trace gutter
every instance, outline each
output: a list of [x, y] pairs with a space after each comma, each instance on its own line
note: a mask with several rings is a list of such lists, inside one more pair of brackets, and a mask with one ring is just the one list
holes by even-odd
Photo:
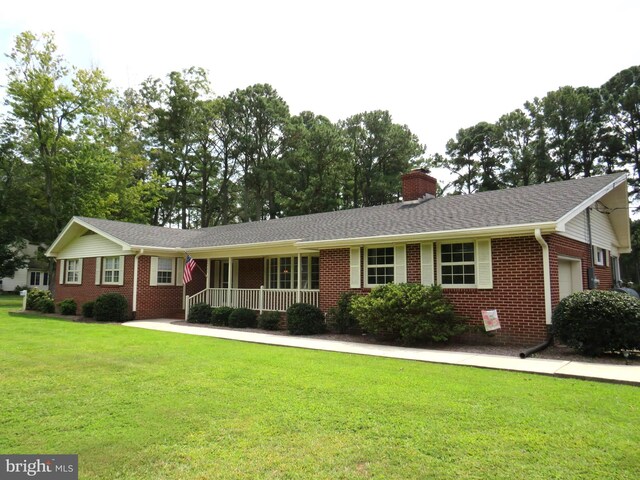
[[542, 248], [543, 264], [544, 291], [545, 303], [545, 316], [546, 324], [548, 325], [552, 324], [551, 291], [550, 260], [549, 255], [549, 249], [548, 245], [542, 236], [540, 229], [536, 228], [534, 231], [534, 236]]
[[141, 248], [135, 256], [134, 259], [134, 273], [133, 278], [132, 309], [133, 315], [135, 320], [135, 316], [137, 309], [138, 274], [139, 270], [139, 258], [144, 252], [144, 248]]

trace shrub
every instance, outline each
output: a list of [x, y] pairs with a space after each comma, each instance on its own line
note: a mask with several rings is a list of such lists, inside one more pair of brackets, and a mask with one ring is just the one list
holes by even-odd
[[326, 326], [324, 316], [318, 307], [309, 304], [301, 303], [297, 303], [292, 305], [288, 308], [286, 313], [287, 317], [287, 324], [289, 332], [294, 335], [310, 335], [325, 332]]
[[97, 321], [121, 322], [126, 320], [128, 313], [128, 304], [126, 298], [120, 294], [116, 293], [106, 293], [101, 295], [95, 300], [94, 307], [94, 314]]
[[58, 305], [60, 308], [60, 313], [63, 315], [75, 315], [77, 310], [77, 305], [74, 299], [65, 299], [58, 303]]
[[467, 328], [462, 319], [456, 315], [452, 305], [444, 296], [441, 287], [437, 286], [428, 287], [420, 284], [389, 284], [373, 289], [369, 296], [354, 297], [351, 302], [351, 312], [364, 330], [375, 335], [382, 335], [408, 343], [420, 340], [447, 341], [450, 337], [463, 333]]
[[336, 306], [328, 310], [327, 317], [327, 325], [331, 330], [342, 334], [359, 330], [359, 326], [357, 321], [350, 310], [350, 304], [354, 294], [349, 292], [342, 292]]
[[41, 297], [35, 301], [34, 309], [40, 312], [45, 313], [55, 313], [55, 304], [53, 298]]
[[552, 319], [552, 330], [554, 334], [560, 341], [584, 354], [591, 355], [598, 355], [605, 351], [610, 351], [640, 349], [640, 300], [624, 293], [608, 291], [591, 290], [574, 293], [562, 299], [554, 311]]
[[261, 313], [258, 319], [258, 327], [265, 330], [278, 330], [281, 317], [281, 312], [269, 311]]
[[20, 294], [21, 291], [25, 290], [29, 291], [30, 289], [27, 285], [23, 286], [17, 285], [13, 290], [15, 294]]
[[94, 301], [90, 301], [83, 304], [81, 310], [82, 308], [82, 316], [86, 318], [93, 318], [94, 314], [94, 307], [95, 303]]
[[[27, 293], [26, 310], [35, 310], [42, 311], [37, 308], [37, 304], [40, 299], [47, 299], [53, 302], [53, 298], [51, 292], [47, 290], [41, 290], [34, 288]], [[55, 304], [54, 309], [55, 311]]]
[[229, 324], [229, 318], [230, 314], [235, 310], [230, 307], [223, 306], [221, 307], [217, 307], [212, 310], [211, 322], [213, 325], [228, 326]]
[[212, 313], [212, 309], [208, 304], [204, 303], [199, 303], [194, 305], [189, 308], [189, 313], [187, 321], [193, 323], [207, 324], [211, 323]]
[[229, 316], [228, 321], [228, 325], [231, 327], [239, 328], [256, 327], [256, 313], [252, 310], [245, 308], [237, 308], [232, 311]]

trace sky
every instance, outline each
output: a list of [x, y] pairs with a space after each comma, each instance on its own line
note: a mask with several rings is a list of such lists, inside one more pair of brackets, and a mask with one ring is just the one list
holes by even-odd
[[[27, 0], [4, 2], [0, 10], [0, 51], [9, 54], [17, 34], [28, 29], [35, 33], [54, 31], [60, 52], [73, 66], [102, 68], [116, 88], [137, 87], [146, 77], [163, 78], [170, 72], [196, 66], [207, 69], [215, 94], [222, 95], [258, 83], [270, 83], [288, 104], [293, 115], [307, 109], [335, 121], [369, 110], [389, 110], [395, 123], [406, 124], [427, 148], [427, 154], [444, 153], [447, 140], [454, 137], [458, 130], [483, 121], [492, 122], [526, 102], [565, 85], [598, 87], [619, 71], [640, 63], [639, 29], [640, 2], [636, 0], [521, 0], [517, 1], [333, 0], [242, 0], [120, 1]], [[0, 60], [0, 85], [5, 84], [7, 59], [4, 55]]]

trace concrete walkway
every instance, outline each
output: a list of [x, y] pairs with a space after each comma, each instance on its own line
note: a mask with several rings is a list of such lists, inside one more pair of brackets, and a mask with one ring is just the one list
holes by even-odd
[[172, 319], [157, 319], [126, 322], [124, 326], [154, 330], [211, 337], [270, 345], [292, 347], [355, 354], [446, 364], [477, 367], [539, 374], [636, 385], [640, 385], [640, 366], [602, 364], [548, 359], [530, 358], [524, 359], [509, 356], [434, 350], [359, 343], [270, 334], [198, 326], [176, 325]]

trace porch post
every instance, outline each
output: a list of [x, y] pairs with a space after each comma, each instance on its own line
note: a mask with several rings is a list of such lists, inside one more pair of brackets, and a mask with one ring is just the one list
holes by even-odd
[[232, 288], [233, 280], [232, 276], [233, 268], [232, 258], [230, 256], [228, 259], [228, 287], [227, 291], [228, 297], [228, 305], [226, 306], [234, 306], [232, 300], [231, 296], [232, 292]]
[[188, 320], [190, 303], [190, 297], [187, 295], [185, 298], [185, 321], [187, 321]]
[[210, 278], [211, 264], [211, 259], [207, 257], [206, 278], [206, 300], [207, 304], [211, 306]]
[[297, 280], [296, 302], [296, 303], [300, 303], [301, 299], [301, 284], [302, 276], [301, 272], [302, 268], [301, 261], [301, 255], [299, 252], [297, 258], [298, 259]]
[[259, 313], [262, 314], [264, 307], [264, 285], [262, 285], [260, 286], [259, 297]]

